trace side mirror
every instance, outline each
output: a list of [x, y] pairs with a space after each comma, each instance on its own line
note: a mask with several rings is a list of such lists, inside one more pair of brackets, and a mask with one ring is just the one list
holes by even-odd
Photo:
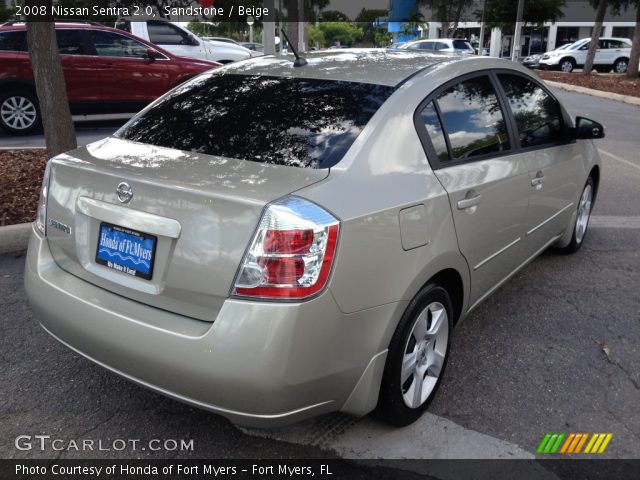
[[574, 137], [577, 139], [600, 139], [605, 137], [605, 133], [603, 125], [593, 120], [583, 117], [576, 117], [576, 123]]

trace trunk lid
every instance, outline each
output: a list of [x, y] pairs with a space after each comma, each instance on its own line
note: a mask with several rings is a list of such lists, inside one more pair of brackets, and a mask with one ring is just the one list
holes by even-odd
[[[163, 148], [111, 137], [57, 157], [53, 160], [47, 208], [47, 237], [52, 254], [61, 268], [89, 282], [122, 296], [162, 309], [206, 321], [213, 321], [229, 293], [239, 265], [267, 203], [326, 178], [329, 170], [279, 166]], [[97, 259], [101, 228], [110, 229], [111, 225], [156, 238], [149, 279], [115, 270]], [[126, 204], [119, 201], [116, 190], [123, 181], [131, 187], [132, 197]]]

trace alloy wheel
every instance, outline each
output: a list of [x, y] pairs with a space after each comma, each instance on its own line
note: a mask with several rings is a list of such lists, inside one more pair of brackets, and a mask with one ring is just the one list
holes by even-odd
[[592, 206], [593, 190], [591, 184], [587, 184], [582, 194], [578, 208], [575, 230], [576, 243], [581, 243], [584, 237], [586, 231], [590, 216]]
[[573, 71], [573, 64], [571, 61], [567, 60], [565, 61], [563, 61], [561, 65], [561, 70], [564, 72], [568, 73]]
[[410, 408], [418, 408], [427, 400], [435, 387], [443, 367], [448, 346], [449, 334], [449, 324], [447, 312], [444, 306], [438, 302], [432, 302], [418, 316], [413, 326], [405, 347], [401, 370], [401, 392], [405, 404]]
[[6, 98], [0, 107], [0, 116], [3, 122], [9, 127], [16, 130], [24, 130], [33, 126], [37, 119], [37, 109], [33, 102], [24, 96], [17, 95]]

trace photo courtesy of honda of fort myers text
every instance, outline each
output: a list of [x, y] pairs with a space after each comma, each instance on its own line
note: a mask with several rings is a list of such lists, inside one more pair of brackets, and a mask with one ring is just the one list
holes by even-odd
[[0, 479], [321, 478], [325, 479], [470, 478], [635, 478], [640, 470], [640, 324], [640, 241], [640, 66], [640, 1], [406, 0], [12, 1], [0, 0], [0, 453]]

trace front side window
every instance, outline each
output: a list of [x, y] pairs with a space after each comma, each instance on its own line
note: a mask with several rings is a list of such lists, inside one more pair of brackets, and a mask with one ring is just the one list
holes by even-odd
[[119, 138], [175, 149], [264, 163], [309, 168], [328, 168], [339, 162], [374, 114], [395, 89], [391, 87], [364, 83], [310, 79], [210, 73], [199, 77], [168, 94], [150, 109], [135, 117], [116, 133]]
[[563, 139], [563, 125], [560, 107], [554, 98], [547, 93], [539, 86], [533, 82], [519, 75], [499, 74], [498, 76], [509, 102], [510, 107], [516, 122], [520, 143], [523, 148], [558, 142]]
[[6, 31], [4, 32], [0, 32], [0, 51], [13, 51], [22, 52], [27, 51], [26, 35], [26, 31]]
[[97, 56], [114, 57], [134, 57], [139, 58], [147, 56], [147, 46], [126, 36], [106, 31], [95, 30], [90, 33]]
[[62, 29], [60, 30], [56, 30], [56, 36], [60, 55], [82, 55], [86, 54], [84, 46], [82, 31], [81, 30], [67, 29]]
[[496, 94], [490, 80], [487, 76], [480, 76], [459, 83], [449, 88], [439, 95], [436, 100], [442, 115], [442, 120], [448, 133], [452, 159], [456, 160], [502, 152], [511, 148], [505, 120]]

